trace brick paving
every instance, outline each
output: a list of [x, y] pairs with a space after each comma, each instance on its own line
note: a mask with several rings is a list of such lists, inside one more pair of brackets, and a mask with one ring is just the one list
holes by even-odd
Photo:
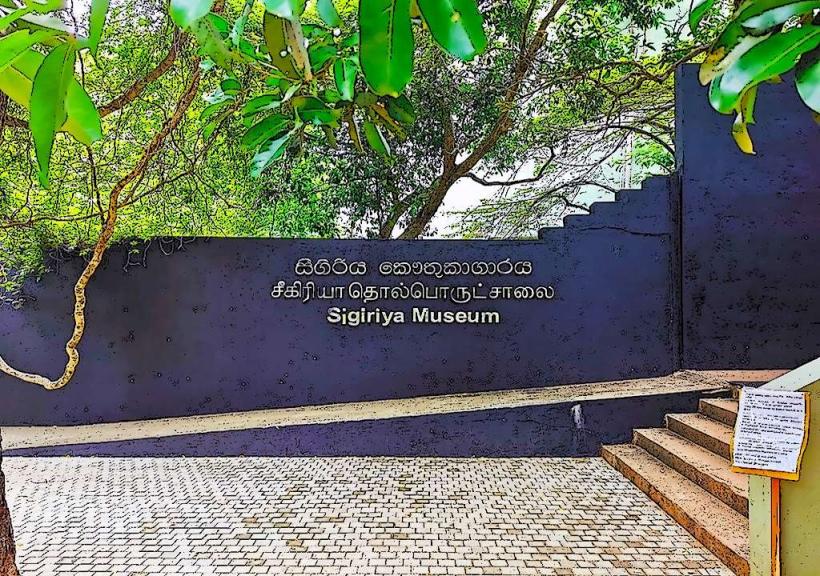
[[150, 459], [46, 458], [7, 458], [3, 463], [9, 479], [9, 494], [19, 545], [19, 561], [23, 576], [81, 575], [220, 574], [528, 574], [551, 575], [731, 576], [731, 572], [631, 484], [599, 459], [254, 458]]

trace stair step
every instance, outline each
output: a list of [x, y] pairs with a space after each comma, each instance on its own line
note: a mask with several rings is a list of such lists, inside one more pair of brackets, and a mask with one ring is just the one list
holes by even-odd
[[589, 214], [571, 214], [563, 217], [563, 228], [573, 228], [578, 226], [582, 226], [586, 223], [586, 219], [589, 218]]
[[641, 192], [641, 188], [637, 188], [633, 189], [622, 189], [615, 192], [615, 202], [629, 203], [633, 196]]
[[734, 427], [737, 416], [739, 404], [738, 399], [728, 398], [715, 398], [713, 399], [701, 399], [699, 402], [699, 412], [704, 415], [712, 419], [723, 423], [729, 426]]
[[641, 186], [641, 190], [650, 191], [657, 193], [667, 192], [671, 185], [671, 180], [670, 176], [665, 176], [658, 175], [654, 176], [651, 176], [642, 181]]
[[602, 455], [607, 462], [623, 474], [739, 576], [749, 576], [749, 544], [748, 540], [749, 530], [748, 519], [683, 476], [670, 468], [641, 448], [632, 444], [627, 445], [607, 446], [602, 447]]
[[634, 443], [648, 452], [654, 457], [684, 476], [743, 515], [748, 517], [748, 481], [746, 476], [731, 471], [729, 461], [694, 443], [666, 429], [635, 429], [634, 434]]
[[668, 429], [728, 460], [730, 456], [730, 442], [733, 429], [727, 425], [700, 414], [668, 414], [665, 419]]

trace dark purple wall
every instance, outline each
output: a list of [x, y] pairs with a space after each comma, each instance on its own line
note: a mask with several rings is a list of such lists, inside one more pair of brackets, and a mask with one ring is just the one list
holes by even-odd
[[759, 87], [755, 115], [757, 122], [750, 129], [757, 155], [744, 155], [734, 145], [731, 135], [732, 116], [720, 116], [709, 107], [704, 88], [697, 83], [697, 66], [687, 66], [679, 69], [676, 113], [678, 166], [683, 194], [683, 265], [683, 363], [689, 369], [751, 369], [792, 368], [820, 356], [820, 129], [796, 93], [792, 77], [779, 84], [764, 84]]
[[583, 427], [578, 427], [571, 413], [572, 404], [534, 406], [375, 420], [221, 432], [126, 441], [13, 450], [5, 452], [11, 456], [62, 456], [159, 457], [190, 456], [423, 456], [456, 457], [592, 456], [599, 453], [601, 445], [630, 442], [634, 427], [663, 427], [665, 414], [672, 412], [694, 412], [702, 393], [686, 393], [613, 399], [582, 403]]
[[[590, 215], [568, 217], [565, 228], [542, 230], [538, 241], [350, 241], [223, 239], [199, 240], [168, 256], [154, 243], [146, 254], [146, 266], [124, 269], [125, 248], [113, 248], [89, 289], [88, 331], [81, 347], [82, 360], [75, 379], [65, 389], [50, 393], [1, 375], [0, 424], [74, 424], [436, 394], [530, 387], [664, 375], [680, 368], [791, 368], [820, 354], [820, 204], [818, 130], [789, 83], [761, 86], [754, 137], [759, 155], [746, 157], [736, 150], [730, 136], [731, 119], [712, 112], [692, 66], [679, 73], [677, 106], [679, 179], [653, 178], [639, 190], [619, 192], [616, 202], [595, 204]], [[368, 261], [370, 272], [364, 281], [395, 285], [399, 280], [378, 277], [380, 261], [533, 261], [533, 275], [514, 279], [463, 277], [434, 283], [553, 285], [556, 297], [549, 301], [473, 303], [463, 309], [496, 309], [503, 317], [500, 325], [416, 325], [344, 327], [327, 324], [325, 317], [329, 305], [359, 307], [351, 301], [303, 303], [271, 299], [270, 288], [278, 279], [295, 280], [294, 263], [302, 257]], [[71, 288], [83, 263], [76, 259], [27, 289], [36, 299], [21, 310], [0, 309], [0, 340], [5, 358], [18, 368], [58, 375], [64, 363], [62, 348], [71, 330]], [[368, 308], [408, 309], [413, 303], [371, 303]]]
[[[3, 424], [61, 424], [112, 421], [302, 405], [528, 387], [667, 374], [674, 369], [674, 345], [671, 250], [666, 193], [658, 197], [659, 216], [633, 227], [546, 230], [539, 241], [337, 241], [230, 239], [199, 240], [166, 257], [155, 244], [147, 253], [146, 266], [123, 269], [124, 249], [113, 249], [89, 288], [88, 329], [80, 348], [82, 359], [74, 380], [63, 390], [48, 392], [3, 376], [0, 381], [4, 389], [0, 420]], [[325, 318], [329, 305], [360, 307], [351, 300], [302, 302], [271, 299], [271, 287], [278, 279], [295, 280], [294, 265], [302, 257], [367, 261], [370, 271], [363, 282], [395, 285], [402, 279], [379, 277], [380, 261], [533, 261], [531, 277], [464, 277], [430, 282], [438, 284], [553, 285], [556, 297], [548, 301], [503, 301], [429, 306], [445, 309], [496, 309], [503, 317], [499, 325], [405, 325], [347, 327], [329, 324]], [[62, 347], [71, 330], [70, 291], [82, 263], [73, 261], [29, 289], [36, 299], [20, 310], [3, 309], [0, 333], [4, 357], [13, 365], [58, 374], [64, 360]], [[368, 308], [408, 309], [408, 303], [369, 303]]]

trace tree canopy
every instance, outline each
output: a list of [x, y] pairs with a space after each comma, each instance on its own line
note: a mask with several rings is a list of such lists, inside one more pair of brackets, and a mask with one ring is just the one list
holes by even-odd
[[[41, 273], [68, 250], [90, 254], [109, 218], [112, 194], [121, 217], [111, 232], [109, 241], [175, 236], [417, 237], [436, 232], [434, 219], [457, 184], [467, 182], [487, 190], [481, 202], [459, 215], [456, 233], [464, 237], [532, 236], [539, 226], [570, 211], [582, 211], [595, 189], [605, 192], [672, 167], [672, 70], [682, 61], [703, 59], [702, 78], [712, 82], [712, 101], [720, 111], [738, 114], [735, 135], [742, 148], [752, 149], [745, 127], [752, 117], [755, 86], [798, 62], [798, 88], [808, 105], [816, 107], [816, 3], [748, 1], [729, 14], [715, 2], [697, 2], [691, 14], [676, 1], [512, 0], [390, 1], [359, 4], [354, 0], [94, 1], [65, 7], [52, 0], [0, 0], [0, 280], [14, 301], [22, 279]], [[721, 95], [722, 78], [751, 59], [761, 65], [733, 98]], [[772, 38], [800, 31], [788, 58], [777, 59]], [[184, 102], [177, 119], [171, 113]]]

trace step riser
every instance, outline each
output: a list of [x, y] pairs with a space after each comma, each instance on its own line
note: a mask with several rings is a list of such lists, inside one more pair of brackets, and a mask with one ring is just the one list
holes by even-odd
[[730, 459], [730, 449], [729, 444], [720, 439], [711, 436], [691, 427], [680, 421], [667, 416], [666, 423], [668, 429], [714, 453], [726, 459]]
[[749, 566], [748, 561], [731, 550], [713, 536], [707, 528], [698, 523], [682, 508], [670, 500], [650, 483], [623, 461], [604, 447], [601, 454], [605, 460], [646, 494], [693, 536], [730, 568], [734, 572], [740, 576], [749, 576]]
[[633, 443], [640, 447], [665, 464], [700, 486], [738, 512], [748, 517], [748, 499], [737, 493], [728, 486], [709, 475], [704, 473], [695, 466], [669, 451], [652, 440], [636, 432], [634, 436]]
[[736, 413], [718, 406], [701, 401], [699, 404], [699, 412], [704, 415], [715, 420], [723, 423], [731, 427], [734, 427], [736, 419]]

